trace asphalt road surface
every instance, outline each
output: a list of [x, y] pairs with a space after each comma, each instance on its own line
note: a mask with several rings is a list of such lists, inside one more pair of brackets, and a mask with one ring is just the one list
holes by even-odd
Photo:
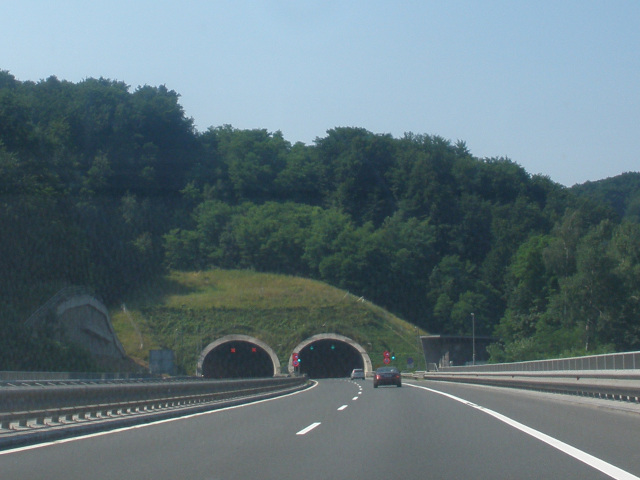
[[24, 479], [186, 479], [191, 480], [284, 479], [571, 479], [640, 478], [640, 408], [619, 403], [495, 388], [431, 382], [405, 382], [403, 388], [387, 387], [373, 388], [371, 380], [321, 379], [313, 388], [284, 397], [188, 417], [30, 447], [0, 452], [0, 476], [1, 480]]

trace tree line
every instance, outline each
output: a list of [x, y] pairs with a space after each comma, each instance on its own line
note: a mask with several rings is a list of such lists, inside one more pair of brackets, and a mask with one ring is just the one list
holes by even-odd
[[351, 127], [334, 128], [308, 145], [288, 142], [279, 131], [240, 130], [224, 124], [199, 133], [179, 103], [179, 94], [163, 86], [130, 88], [126, 83], [101, 78], [72, 83], [52, 77], [36, 82], [20, 82], [7, 71], [0, 72], [0, 262], [1, 329], [15, 329], [37, 304], [64, 284], [90, 285], [109, 304], [116, 304], [132, 289], [141, 288], [170, 269], [241, 268], [298, 275], [324, 281], [372, 301], [435, 334], [470, 334], [472, 311], [476, 318], [476, 333], [499, 337], [491, 352], [495, 362], [639, 348], [640, 260], [637, 174], [568, 189], [541, 175], [531, 175], [509, 158], [475, 158], [462, 141], [452, 142], [436, 135], [407, 133], [399, 138]]

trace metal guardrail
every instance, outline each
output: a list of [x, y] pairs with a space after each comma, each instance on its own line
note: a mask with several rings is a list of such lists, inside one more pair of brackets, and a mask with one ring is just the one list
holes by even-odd
[[106, 384], [110, 385], [138, 383], [148, 383], [159, 382], [164, 383], [190, 381], [201, 381], [201, 378], [184, 376], [182, 377], [169, 377], [163, 378], [156, 375], [149, 375], [143, 376], [111, 375], [107, 374], [92, 376], [62, 376], [58, 379], [56, 376], [40, 378], [37, 376], [25, 379], [18, 376], [13, 380], [2, 379], [2, 372], [0, 372], [0, 394], [3, 388], [10, 387], [27, 387], [32, 386], [41, 387], [45, 387], [72, 385], [91, 385]]
[[[603, 355], [586, 358], [584, 362], [576, 362], [574, 358], [561, 362], [556, 360], [475, 366], [443, 368], [436, 372], [428, 371], [402, 374], [406, 378], [476, 384], [570, 394], [640, 403], [640, 368], [631, 368], [638, 359], [638, 351], [627, 354]], [[618, 368], [586, 369], [579, 368], [591, 365], [609, 366]], [[552, 370], [548, 368], [554, 364], [559, 368]]]
[[[159, 380], [159, 376], [147, 373], [127, 373], [115, 372], [111, 373], [107, 372], [103, 373], [85, 372], [50, 372], [28, 371], [0, 371], [0, 385], [7, 382], [12, 383], [18, 382], [39, 381], [63, 381], [67, 380], [90, 381], [125, 380], [129, 381], [145, 379], [149, 380]], [[170, 377], [173, 378], [192, 378], [190, 377]]]
[[507, 375], [503, 374], [441, 373], [426, 373], [412, 377], [430, 380], [476, 384], [492, 386], [534, 390], [548, 392], [569, 394], [640, 403], [640, 375], [630, 379], [592, 374], [587, 376], [573, 375], [567, 374], [563, 375], [557, 374], [553, 376], [531, 375], [525, 375], [514, 373]]
[[0, 390], [0, 412], [23, 411], [77, 407], [81, 408], [88, 405], [161, 400], [167, 398], [192, 396], [250, 389], [256, 389], [264, 387], [276, 388], [302, 382], [302, 377], [278, 377], [235, 380], [211, 380], [203, 379], [192, 381], [185, 381], [167, 382], [161, 381], [142, 383], [59, 385], [49, 386], [45, 385], [18, 387], [6, 387]]
[[418, 372], [410, 377], [432, 380], [469, 383], [505, 387], [529, 389], [551, 392], [583, 395], [600, 398], [621, 400], [640, 403], [640, 351], [619, 353], [511, 363], [440, 367], [437, 371]]
[[532, 372], [571, 371], [588, 370], [592, 371], [601, 370], [636, 370], [640, 369], [640, 352], [630, 352], [555, 359], [507, 363], [442, 367], [438, 368], [440, 372]]
[[147, 422], [150, 415], [169, 417], [216, 408], [224, 401], [235, 399], [239, 404], [254, 398], [271, 396], [306, 387], [309, 378], [305, 377], [283, 377], [237, 380], [208, 380], [200, 379], [138, 383], [50, 385], [7, 387], [0, 388], [0, 448], [27, 442], [31, 439], [43, 437], [42, 431], [46, 431], [48, 438], [68, 435], [70, 428], [91, 422], [94, 429], [113, 428], [115, 424]]

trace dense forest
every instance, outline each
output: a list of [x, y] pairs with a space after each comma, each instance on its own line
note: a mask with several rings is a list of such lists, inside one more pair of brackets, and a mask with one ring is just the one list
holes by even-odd
[[[348, 126], [332, 129], [309, 145], [288, 142], [279, 131], [241, 130], [225, 125], [198, 132], [179, 103], [179, 94], [163, 86], [131, 88], [123, 82], [89, 78], [76, 84], [52, 77], [36, 82], [20, 82], [8, 72], [0, 71], [0, 272], [0, 344], [0, 369], [39, 367], [43, 355], [25, 356], [19, 364], [7, 362], [8, 354], [34, 341], [20, 326], [37, 305], [63, 285], [85, 285], [113, 306], [131, 289], [142, 288], [170, 269], [242, 268], [315, 278], [362, 296], [432, 333], [470, 334], [470, 313], [475, 313], [477, 333], [500, 338], [490, 351], [495, 362], [640, 348], [640, 174], [632, 173], [567, 189], [543, 176], [531, 175], [509, 158], [474, 158], [463, 141], [452, 142], [435, 135], [406, 133], [401, 139]], [[65, 347], [51, 343], [47, 354], [71, 365], [73, 356]]]

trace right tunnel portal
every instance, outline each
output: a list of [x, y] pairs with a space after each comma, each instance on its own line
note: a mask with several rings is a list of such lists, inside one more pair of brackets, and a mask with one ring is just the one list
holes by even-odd
[[371, 371], [371, 362], [365, 351], [352, 341], [347, 338], [335, 337], [331, 338], [322, 338], [310, 339], [299, 346], [298, 357], [299, 364], [297, 372], [307, 375], [311, 378], [334, 378], [349, 377], [352, 370], [356, 368], [363, 368], [366, 374]]

